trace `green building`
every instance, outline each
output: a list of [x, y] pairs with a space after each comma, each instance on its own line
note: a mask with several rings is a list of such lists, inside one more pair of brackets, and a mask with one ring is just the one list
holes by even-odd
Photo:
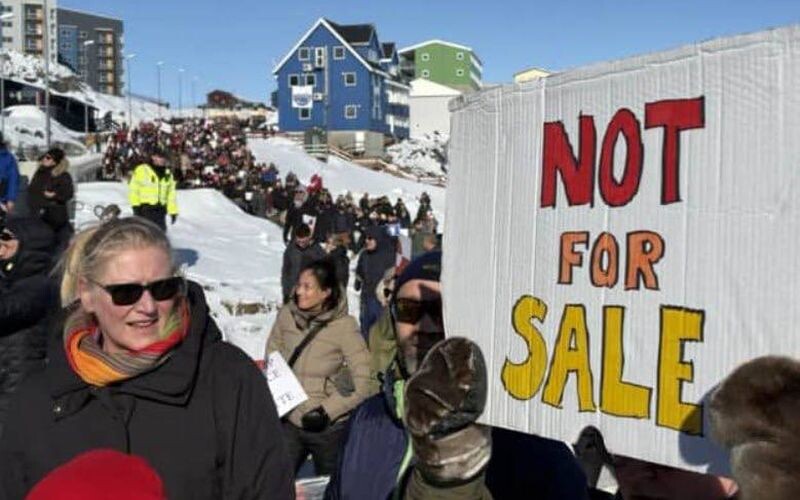
[[482, 64], [476, 53], [469, 47], [441, 40], [430, 40], [399, 50], [401, 73], [409, 80], [423, 78], [465, 92], [475, 91], [482, 87]]

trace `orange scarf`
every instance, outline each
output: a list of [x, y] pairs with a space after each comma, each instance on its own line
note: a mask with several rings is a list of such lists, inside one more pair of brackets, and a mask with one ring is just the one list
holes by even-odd
[[93, 317], [80, 308], [69, 315], [64, 328], [64, 340], [66, 356], [72, 369], [85, 382], [94, 386], [104, 386], [134, 377], [158, 367], [168, 359], [176, 345], [188, 335], [190, 320], [188, 301], [182, 299], [172, 311], [157, 341], [139, 350], [113, 354], [105, 352], [100, 345], [97, 324]]

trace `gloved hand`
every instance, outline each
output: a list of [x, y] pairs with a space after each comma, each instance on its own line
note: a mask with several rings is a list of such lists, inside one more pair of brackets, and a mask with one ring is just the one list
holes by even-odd
[[171, 223], [174, 225], [176, 223], [178, 216], [177, 214], [171, 214]]
[[301, 424], [303, 429], [310, 432], [320, 432], [326, 429], [330, 423], [330, 418], [324, 409], [320, 406], [304, 414], [301, 419]]
[[426, 480], [439, 485], [456, 484], [471, 480], [483, 471], [491, 456], [491, 441], [489, 428], [474, 423], [484, 410], [487, 394], [487, 376], [484, 358], [478, 346], [465, 338], [450, 338], [437, 343], [427, 354], [419, 368], [405, 384], [405, 424], [411, 435], [413, 449], [418, 461], [417, 468]]

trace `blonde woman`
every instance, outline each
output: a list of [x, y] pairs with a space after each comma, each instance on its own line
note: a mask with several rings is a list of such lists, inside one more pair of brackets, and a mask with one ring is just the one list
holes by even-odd
[[53, 328], [46, 369], [23, 384], [12, 407], [0, 447], [0, 498], [21, 498], [46, 474], [88, 449], [105, 448], [141, 456], [151, 464], [163, 481], [168, 498], [217, 499], [294, 498], [292, 476], [281, 435], [279, 420], [265, 380], [252, 361], [240, 350], [222, 341], [219, 330], [210, 316], [201, 288], [177, 276], [171, 246], [164, 232], [151, 222], [137, 217], [112, 220], [76, 235], [65, 256], [61, 296], [65, 308], [63, 320]]

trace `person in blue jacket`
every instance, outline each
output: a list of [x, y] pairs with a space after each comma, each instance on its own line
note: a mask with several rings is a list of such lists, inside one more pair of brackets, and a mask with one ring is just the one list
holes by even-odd
[[586, 476], [569, 448], [561, 442], [503, 429], [478, 425], [474, 422], [482, 412], [486, 397], [486, 370], [479, 347], [466, 339], [444, 338], [440, 282], [441, 252], [429, 252], [413, 260], [398, 278], [390, 306], [397, 347], [395, 358], [382, 383], [382, 391], [362, 403], [352, 415], [337, 466], [326, 491], [326, 500], [363, 499], [387, 500], [396, 498], [410, 500], [433, 498], [441, 500], [536, 499], [585, 500], [589, 495]]
[[14, 213], [15, 205], [19, 191], [19, 179], [20, 175], [16, 158], [7, 148], [3, 135], [0, 132], [0, 208], [9, 214]]

